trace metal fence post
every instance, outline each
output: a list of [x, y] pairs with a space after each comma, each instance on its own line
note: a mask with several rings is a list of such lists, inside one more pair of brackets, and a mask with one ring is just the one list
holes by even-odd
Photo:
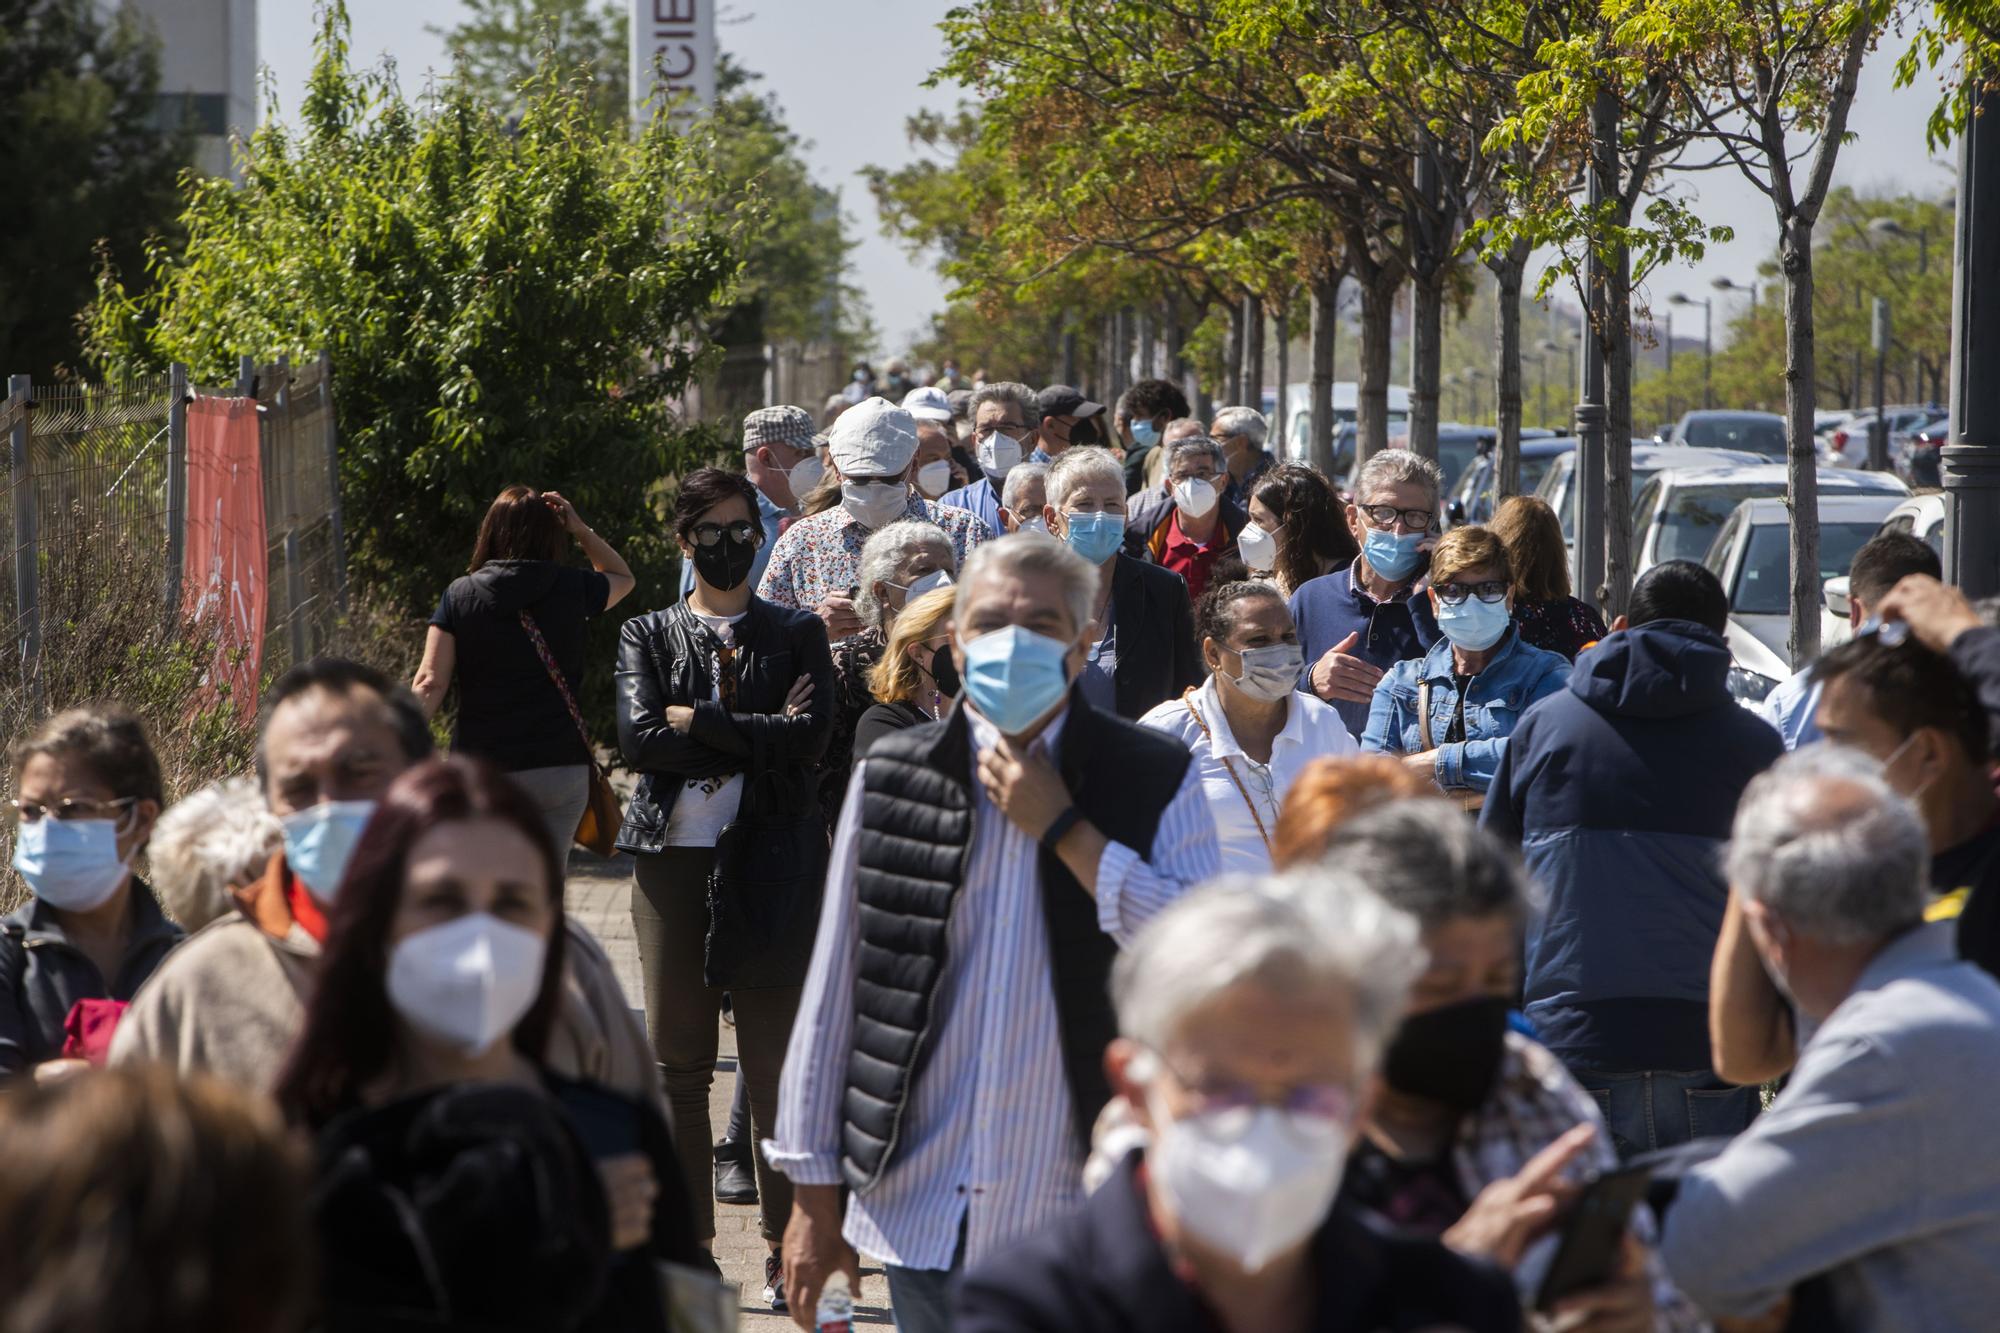
[[257, 376], [254, 356], [244, 354], [239, 357], [239, 373], [236, 385], [236, 395], [240, 397], [254, 397]]
[[296, 527], [286, 531], [283, 543], [283, 555], [285, 567], [289, 641], [293, 666], [307, 659], [306, 625], [300, 609], [305, 596], [299, 536]]
[[166, 482], [165, 486], [167, 542], [164, 600], [169, 621], [178, 618], [182, 606], [186, 527], [187, 485], [187, 410], [190, 396], [188, 367], [175, 362], [170, 368], [168, 421], [169, 426]]
[[343, 525], [337, 425], [331, 391], [332, 370], [330, 354], [323, 349], [319, 354], [320, 371], [319, 384], [323, 410], [325, 462], [328, 469], [330, 502], [329, 527], [337, 606], [343, 614], [348, 608], [348, 584]]
[[19, 404], [11, 433], [11, 478], [13, 506], [15, 589], [20, 628], [19, 651], [23, 679], [29, 686], [31, 694], [39, 700], [38, 660], [41, 643], [39, 600], [37, 514], [30, 455], [32, 400], [32, 378], [17, 374], [9, 377], [9, 396]]

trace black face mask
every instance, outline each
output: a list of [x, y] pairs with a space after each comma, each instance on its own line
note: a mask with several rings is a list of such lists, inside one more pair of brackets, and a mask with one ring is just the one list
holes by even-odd
[[949, 643], [941, 646], [934, 652], [929, 668], [939, 693], [955, 699], [960, 693], [961, 683]]
[[718, 591], [731, 592], [745, 582], [755, 562], [757, 547], [755, 541], [738, 541], [726, 534], [712, 546], [695, 545], [693, 555], [694, 568], [703, 581]]
[[1509, 1004], [1505, 999], [1489, 997], [1465, 1001], [1407, 1017], [1385, 1054], [1382, 1073], [1389, 1086], [1397, 1092], [1433, 1100], [1460, 1112], [1469, 1112], [1484, 1104], [1496, 1085], [1502, 1062]]

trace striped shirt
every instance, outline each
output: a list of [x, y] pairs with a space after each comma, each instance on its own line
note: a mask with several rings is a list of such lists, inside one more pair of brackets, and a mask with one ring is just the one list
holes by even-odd
[[[912, 1087], [895, 1156], [874, 1188], [850, 1198], [843, 1234], [858, 1249], [898, 1268], [950, 1269], [965, 1225], [965, 1262], [973, 1263], [1082, 1203], [1084, 1147], [1073, 1130], [1040, 896], [1036, 843], [996, 808], [976, 780], [971, 858], [948, 924], [946, 961], [938, 985], [928, 1059]], [[797, 1184], [840, 1184], [841, 1099], [845, 1089], [858, 967], [856, 879], [863, 774], [857, 770], [836, 831], [820, 929], [784, 1066], [776, 1138], [765, 1145], [767, 1160]], [[1110, 842], [1099, 863], [1096, 898], [1100, 926], [1122, 944], [1173, 898], [1219, 870], [1219, 853], [1198, 770], [1192, 763], [1158, 824], [1149, 856]], [[968, 707], [974, 745], [982, 755], [998, 741], [998, 730]], [[1056, 757], [1066, 711], [1030, 747]]]

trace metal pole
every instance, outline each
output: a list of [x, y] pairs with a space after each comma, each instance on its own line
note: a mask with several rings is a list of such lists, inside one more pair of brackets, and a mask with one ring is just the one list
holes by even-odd
[[[1606, 561], [1605, 525], [1607, 400], [1605, 338], [1613, 333], [1608, 326], [1608, 293], [1605, 263], [1594, 242], [1587, 251], [1586, 290], [1588, 297], [1578, 403], [1575, 412], [1578, 440], [1576, 476], [1576, 596], [1594, 605], [1599, 603]], [[1592, 152], [1588, 183], [1590, 216], [1597, 217], [1616, 174], [1619, 147], [1617, 103], [1608, 89], [1599, 88], [1592, 104]], [[1629, 337], [1629, 330], [1620, 329], [1617, 335]]]
[[306, 660], [306, 625], [301, 609], [305, 594], [298, 530], [294, 528], [286, 532], [283, 542], [283, 554], [286, 582], [288, 636], [292, 665]]
[[1867, 458], [1867, 468], [1872, 471], [1888, 471], [1888, 424], [1886, 419], [1884, 382], [1886, 354], [1890, 343], [1889, 305], [1886, 299], [1877, 296], [1872, 302], [1871, 341], [1875, 356], [1874, 381], [1875, 418], [1870, 427]]
[[1665, 412], [1667, 420], [1673, 421], [1677, 419], [1674, 409], [1674, 388], [1672, 379], [1674, 346], [1673, 323], [1670, 309], [1664, 315], [1666, 332], [1665, 355], [1666, 389]]
[[1548, 389], [1549, 354], [1545, 351], [1539, 354], [1536, 359], [1538, 371], [1537, 416], [1538, 424], [1546, 428], [1548, 421], [1549, 404]]
[[164, 602], [168, 620], [176, 620], [181, 615], [185, 553], [187, 486], [187, 409], [190, 397], [188, 367], [175, 362], [169, 369], [169, 426], [165, 504], [166, 510], [167, 543]]
[[1712, 342], [1712, 298], [1704, 298], [1701, 302], [1704, 314], [1703, 363], [1703, 409], [1712, 409], [1714, 405], [1711, 390]]
[[17, 405], [11, 435], [11, 480], [13, 503], [15, 594], [20, 630], [18, 648], [23, 679], [39, 708], [40, 692], [38, 662], [41, 643], [39, 604], [37, 518], [30, 450], [33, 402], [31, 377], [24, 375], [10, 375], [9, 396]]
[[2000, 92], [1985, 91], [1960, 137], [1959, 198], [1956, 220], [1952, 350], [1949, 393], [1953, 441], [1942, 450], [1942, 481], [1946, 504], [1944, 571], [1947, 580], [1975, 599], [2000, 593], [2000, 376], [1992, 371], [2000, 362]]
[[332, 372], [330, 354], [323, 350], [319, 354], [320, 373], [319, 388], [323, 410], [325, 463], [328, 469], [330, 502], [329, 531], [336, 603], [342, 614], [348, 609], [348, 585], [342, 507], [337, 424], [332, 396]]

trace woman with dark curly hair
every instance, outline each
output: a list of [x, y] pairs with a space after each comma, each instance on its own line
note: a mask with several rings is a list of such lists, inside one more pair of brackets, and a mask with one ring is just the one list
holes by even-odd
[[1250, 522], [1238, 536], [1238, 550], [1251, 573], [1268, 579], [1287, 599], [1305, 582], [1352, 563], [1359, 549], [1343, 515], [1339, 497], [1330, 483], [1313, 468], [1289, 462], [1271, 469], [1254, 487], [1249, 505]]

